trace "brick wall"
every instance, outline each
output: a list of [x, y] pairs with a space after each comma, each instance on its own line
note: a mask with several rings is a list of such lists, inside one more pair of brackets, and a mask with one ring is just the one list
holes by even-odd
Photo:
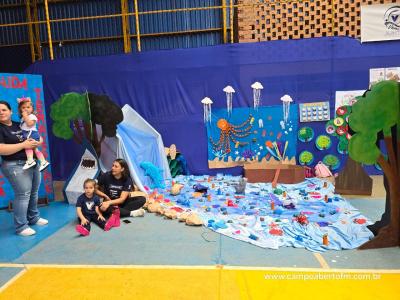
[[248, 0], [238, 0], [237, 19], [237, 34], [239, 42], [248, 42], [274, 40], [294, 39], [327, 36], [349, 36], [357, 38], [360, 37], [361, 5], [393, 3], [398, 3], [398, 0], [320, 0], [298, 1]]

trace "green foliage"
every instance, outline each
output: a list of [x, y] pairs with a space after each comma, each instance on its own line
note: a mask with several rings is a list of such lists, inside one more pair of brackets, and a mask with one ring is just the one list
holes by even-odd
[[61, 120], [57, 122], [54, 123], [52, 128], [53, 132], [54, 135], [56, 136], [67, 140], [72, 138], [74, 134], [69, 125], [69, 121], [65, 119], [66, 120]]
[[375, 164], [382, 151], [376, 146], [378, 133], [382, 131], [386, 137], [391, 137], [391, 128], [396, 125], [400, 128], [400, 107], [399, 84], [394, 81], [383, 81], [374, 85], [371, 90], [361, 97], [357, 97], [358, 102], [353, 105], [351, 114], [349, 118], [349, 124], [351, 128], [355, 133], [350, 140], [349, 145], [349, 151], [350, 157], [356, 161], [367, 164]]
[[349, 142], [349, 151], [350, 157], [356, 161], [369, 165], [376, 163], [378, 158], [381, 153], [380, 149], [376, 145], [376, 139], [377, 139], [376, 135], [371, 135], [367, 133], [359, 133], [352, 136]]
[[312, 153], [308, 151], [304, 151], [300, 153], [299, 158], [299, 163], [302, 165], [310, 165], [313, 161], [314, 157]]
[[324, 150], [328, 149], [331, 145], [331, 141], [330, 137], [329, 137], [325, 135], [320, 135], [316, 140], [316, 145], [319, 150]]
[[348, 141], [347, 139], [343, 134], [339, 139], [338, 147], [337, 148], [339, 153], [344, 154], [348, 152]]
[[53, 122], [53, 132], [57, 137], [65, 139], [69, 139], [73, 137], [73, 132], [70, 127], [70, 121], [72, 121], [80, 119], [89, 123], [90, 119], [89, 107], [86, 94], [71, 93], [67, 93], [62, 95], [58, 100], [51, 105], [50, 117], [52, 118]]
[[309, 127], [303, 127], [299, 129], [298, 134], [299, 139], [304, 142], [310, 141], [313, 138], [314, 134], [313, 129]]

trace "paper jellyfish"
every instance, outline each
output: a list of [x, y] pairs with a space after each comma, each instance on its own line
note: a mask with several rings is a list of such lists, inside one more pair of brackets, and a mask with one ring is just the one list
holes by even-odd
[[228, 115], [231, 115], [232, 109], [232, 103], [233, 93], [235, 93], [235, 91], [232, 87], [228, 85], [223, 90], [226, 94], [227, 103], [227, 107]]
[[260, 105], [261, 97], [261, 91], [263, 88], [262, 84], [258, 82], [256, 82], [251, 85], [251, 86], [253, 90], [253, 100], [254, 108], [257, 110]]
[[281, 99], [283, 106], [283, 119], [285, 123], [287, 123], [289, 115], [290, 109], [290, 103], [294, 101], [292, 99], [289, 95], [285, 95], [281, 97]]
[[211, 106], [213, 103], [213, 102], [210, 98], [206, 97], [202, 99], [201, 102], [203, 104], [204, 116], [204, 123], [209, 122], [211, 123]]

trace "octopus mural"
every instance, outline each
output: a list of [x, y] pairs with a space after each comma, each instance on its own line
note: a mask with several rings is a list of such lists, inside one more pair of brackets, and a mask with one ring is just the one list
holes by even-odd
[[230, 123], [225, 119], [222, 118], [217, 121], [217, 126], [220, 130], [219, 140], [216, 143], [210, 136], [209, 138], [213, 148], [216, 153], [220, 151], [227, 154], [231, 152], [230, 143], [232, 142], [236, 145], [243, 145], [248, 143], [242, 143], [236, 139], [243, 138], [248, 136], [253, 132], [251, 132], [253, 121], [254, 123], [254, 119], [251, 114], [246, 121], [238, 125], [234, 125]]

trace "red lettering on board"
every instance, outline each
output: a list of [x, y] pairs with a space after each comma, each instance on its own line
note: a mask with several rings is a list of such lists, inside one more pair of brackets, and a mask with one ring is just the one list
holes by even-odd
[[48, 170], [44, 171], [43, 177], [45, 186], [46, 193], [50, 194], [53, 193], [52, 183], [52, 179], [51, 174]]
[[2, 86], [5, 88], [19, 89], [23, 89], [27, 90], [28, 88], [28, 83], [27, 78], [22, 79], [22, 81], [16, 76], [4, 76], [0, 77], [0, 86]]
[[41, 94], [41, 88], [34, 88], [34, 89], [36, 96], [36, 104], [39, 100], [41, 102], [40, 96]]

